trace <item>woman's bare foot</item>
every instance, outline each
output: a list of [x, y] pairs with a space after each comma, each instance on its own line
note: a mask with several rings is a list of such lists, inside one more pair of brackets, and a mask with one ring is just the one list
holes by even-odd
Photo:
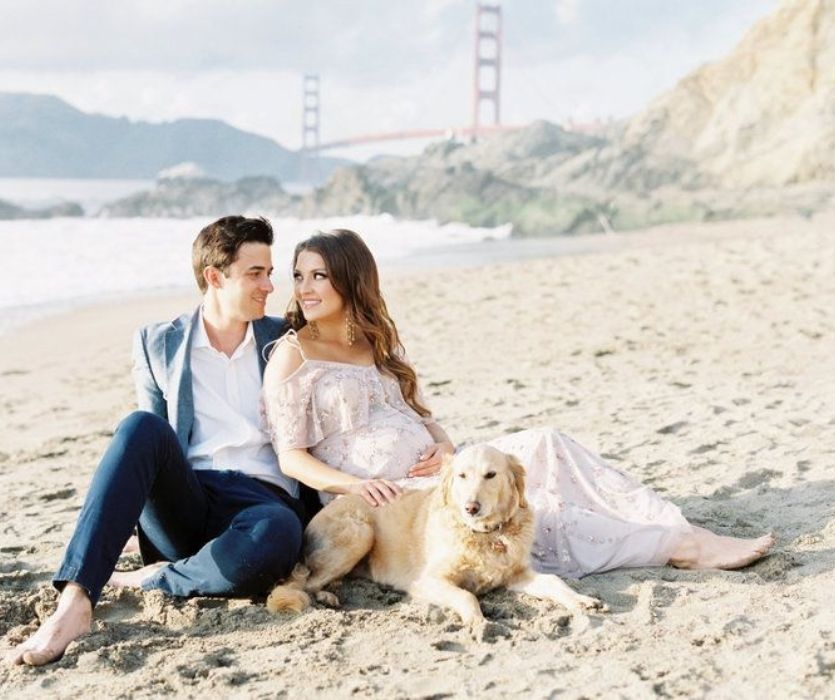
[[140, 588], [143, 581], [150, 577], [170, 562], [157, 562], [132, 571], [115, 571], [111, 576], [107, 583], [111, 586], [117, 587]]
[[71, 582], [66, 585], [59, 598], [57, 608], [29, 639], [19, 645], [7, 658], [10, 663], [38, 666], [59, 660], [63, 655], [68, 645], [77, 638], [91, 631], [92, 605], [87, 593], [81, 586]]
[[672, 566], [687, 569], [736, 569], [744, 567], [763, 557], [774, 546], [775, 540], [772, 534], [750, 539], [721, 536], [700, 527], [693, 526], [691, 533], [684, 537], [668, 563]]

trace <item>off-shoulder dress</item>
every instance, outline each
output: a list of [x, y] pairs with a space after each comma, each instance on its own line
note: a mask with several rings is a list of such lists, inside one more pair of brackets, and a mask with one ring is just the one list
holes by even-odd
[[[573, 578], [621, 567], [656, 566], [667, 564], [681, 537], [691, 529], [678, 507], [557, 430], [538, 427], [493, 439], [488, 444], [518, 457], [527, 470], [526, 495], [536, 514], [536, 535], [531, 562], [534, 569]], [[435, 419], [420, 416], [404, 399], [397, 380], [372, 365], [366, 366], [304, 358], [300, 367], [282, 382], [266, 382], [262, 400], [276, 451], [305, 447], [313, 456], [330, 466], [363, 479], [387, 478], [406, 488], [425, 488], [438, 482], [436, 477], [408, 478], [405, 473], [434, 441], [426, 426]], [[285, 340], [301, 349], [293, 335]], [[334, 496], [321, 493], [323, 503]]]

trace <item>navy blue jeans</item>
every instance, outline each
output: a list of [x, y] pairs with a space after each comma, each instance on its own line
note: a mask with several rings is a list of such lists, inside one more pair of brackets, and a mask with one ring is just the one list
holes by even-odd
[[94, 606], [137, 522], [143, 562], [171, 561], [143, 584], [144, 589], [159, 589], [174, 595], [247, 596], [265, 593], [274, 582], [288, 575], [300, 555], [303, 529], [299, 504], [280, 489], [236, 471], [194, 470], [187, 461], [171, 425], [152, 413], [138, 411], [129, 415], [119, 426], [96, 471], [62, 563], [53, 580], [59, 591], [70, 580], [86, 589]]

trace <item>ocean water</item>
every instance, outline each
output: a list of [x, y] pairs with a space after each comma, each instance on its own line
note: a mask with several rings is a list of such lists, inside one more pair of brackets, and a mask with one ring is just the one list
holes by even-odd
[[[210, 219], [108, 219], [91, 217], [42, 220], [0, 221], [0, 248], [4, 262], [0, 276], [0, 334], [31, 319], [86, 305], [134, 296], [194, 289], [190, 260], [191, 241]], [[472, 266], [568, 254], [580, 254], [600, 250], [603, 236], [552, 237], [536, 239], [512, 239], [510, 225], [493, 228], [478, 228], [456, 223], [440, 225], [431, 221], [400, 221], [388, 215], [323, 218], [314, 220], [272, 219], [276, 237], [273, 253], [276, 280], [290, 283], [290, 259], [295, 244], [315, 231], [349, 227], [361, 234], [372, 250], [384, 275], [414, 270]], [[89, 214], [97, 211], [104, 203], [153, 186], [151, 181], [139, 180], [16, 179], [0, 178], [0, 199], [31, 207], [76, 200]]]
[[[131, 295], [193, 288], [194, 282], [190, 261], [192, 241], [208, 219], [148, 219], [60, 218], [62, 219], [0, 221], [0, 244], [5, 264], [0, 280], [0, 334], [30, 319], [74, 307]], [[454, 223], [442, 225], [431, 222], [399, 221], [387, 215], [342, 217], [312, 220], [290, 219], [271, 219], [277, 237], [272, 254], [278, 280], [289, 281], [292, 250], [298, 241], [316, 231], [341, 227], [354, 229], [363, 236], [383, 270], [392, 266], [417, 267], [438, 266], [437, 256], [448, 248], [457, 252], [454, 257], [462, 264], [472, 255], [471, 247], [487, 241], [505, 239], [510, 235], [510, 227], [476, 228]]]

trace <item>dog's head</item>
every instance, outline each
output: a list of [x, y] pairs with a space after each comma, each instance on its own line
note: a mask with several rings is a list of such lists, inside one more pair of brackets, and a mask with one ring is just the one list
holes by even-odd
[[463, 450], [453, 457], [447, 457], [444, 464], [441, 489], [445, 506], [451, 507], [466, 526], [477, 532], [489, 532], [510, 520], [518, 509], [527, 507], [525, 496], [525, 470], [517, 458], [487, 445], [477, 445]]

